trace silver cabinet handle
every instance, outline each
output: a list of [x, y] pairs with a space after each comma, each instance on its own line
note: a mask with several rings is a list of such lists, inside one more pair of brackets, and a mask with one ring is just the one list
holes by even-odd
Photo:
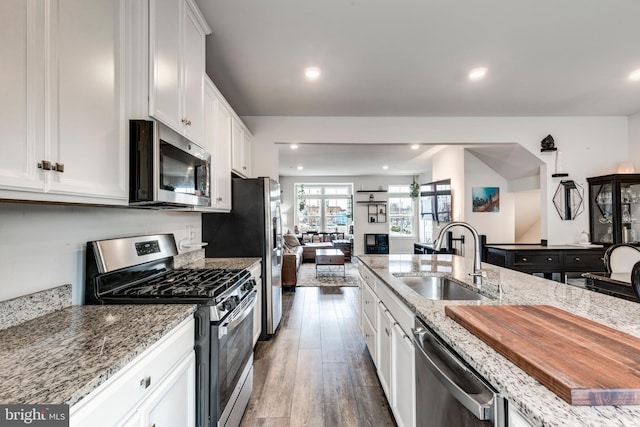
[[388, 328], [385, 327], [385, 332], [387, 336], [390, 336], [390, 332]]
[[182, 121], [183, 124], [187, 126], [191, 126], [191, 121], [186, 118], [183, 118]]
[[56, 171], [62, 173], [64, 172], [64, 164], [56, 162], [55, 164], [51, 166], [51, 170]]
[[42, 160], [42, 161], [37, 163], [37, 167], [40, 169], [47, 170], [51, 170], [51, 162], [50, 162], [46, 160]]
[[526, 262], [528, 260], [526, 259], [528, 258], [524, 257], [523, 256], [522, 261]]
[[219, 197], [215, 199], [217, 200], [216, 201], [220, 202], [221, 200], [222, 202], [223, 198]]
[[552, 261], [553, 260], [550, 256], [549, 258], [548, 256], [547, 261]]
[[574, 260], [576, 261], [580, 261], [580, 257], [575, 257]]
[[149, 387], [151, 383], [151, 376], [143, 378], [140, 381], [140, 386], [144, 388], [145, 389]]

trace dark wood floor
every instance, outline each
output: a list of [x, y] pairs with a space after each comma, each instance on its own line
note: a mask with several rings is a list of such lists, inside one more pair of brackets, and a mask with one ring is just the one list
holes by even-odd
[[357, 312], [357, 287], [304, 287], [292, 292], [283, 292], [283, 319], [275, 337], [269, 341], [258, 341], [254, 356], [254, 379], [253, 392], [242, 422], [241, 427], [266, 426], [327, 426], [395, 426], [394, 422], [376, 374], [375, 368], [358, 327]]

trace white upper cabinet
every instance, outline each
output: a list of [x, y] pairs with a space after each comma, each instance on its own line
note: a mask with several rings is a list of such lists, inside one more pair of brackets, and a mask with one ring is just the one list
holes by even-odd
[[180, 59], [182, 40], [180, 34], [184, 5], [183, 1], [173, 0], [151, 0], [149, 4], [150, 24], [150, 48], [151, 56], [149, 109], [150, 115], [177, 131], [183, 131], [181, 108], [181, 63]]
[[15, 0], [3, 0], [0, 4], [0, 58], [2, 58], [2, 79], [0, 79], [0, 91], [3, 95], [0, 101], [0, 115], [2, 122], [0, 129], [0, 188], [7, 188], [19, 190], [44, 191], [43, 173], [37, 169], [37, 159], [44, 159], [43, 128], [43, 80], [35, 75], [42, 76], [44, 56], [42, 43], [43, 21], [43, 10], [35, 10], [35, 1]]
[[191, 0], [150, 0], [149, 7], [149, 41], [150, 51], [149, 114], [199, 145], [204, 145], [204, 75], [205, 53], [205, 36], [211, 32], [195, 3]]
[[215, 140], [216, 169], [214, 173], [216, 181], [216, 195], [212, 202], [218, 209], [231, 210], [232, 206], [231, 197], [232, 194], [231, 185], [231, 114], [224, 102], [216, 98], [214, 114], [215, 132]]
[[220, 211], [231, 211], [231, 114], [227, 108], [224, 100], [208, 77], [205, 77], [205, 147], [212, 155], [211, 194], [211, 208]]
[[126, 172], [127, 143], [123, 104], [124, 88], [122, 40], [124, 21], [124, 0], [97, 0], [90, 2], [79, 0], [53, 0], [47, 3], [33, 0], [5, 0], [0, 3], [0, 50], [3, 60], [2, 98], [0, 108], [4, 123], [0, 132], [0, 144], [3, 148], [0, 158], [0, 198], [12, 199], [83, 203], [126, 204], [128, 199]]
[[251, 177], [251, 135], [238, 118], [233, 117], [232, 124], [232, 169], [238, 174], [247, 178]]

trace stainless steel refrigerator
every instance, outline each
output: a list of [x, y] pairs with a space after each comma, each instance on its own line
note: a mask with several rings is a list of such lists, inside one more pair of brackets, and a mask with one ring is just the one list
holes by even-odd
[[282, 297], [281, 274], [282, 252], [282, 231], [280, 213], [280, 184], [269, 178], [260, 178], [250, 179], [232, 178], [232, 211], [228, 213], [206, 213], [202, 215], [202, 240], [209, 243], [205, 248], [205, 257], [262, 257], [262, 330], [261, 339], [266, 339], [275, 334], [282, 317]]

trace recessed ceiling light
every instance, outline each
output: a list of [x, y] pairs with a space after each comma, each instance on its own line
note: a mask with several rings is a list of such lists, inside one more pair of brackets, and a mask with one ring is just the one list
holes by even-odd
[[413, 144], [412, 146], [411, 144], [411, 149], [414, 150], [420, 149], [418, 148], [421, 147], [417, 144]]
[[488, 70], [487, 68], [483, 67], [473, 68], [469, 73], [468, 76], [470, 80], [477, 80], [481, 79], [485, 77]]
[[389, 166], [387, 165], [383, 165], [382, 168], [384, 170], [388, 170], [389, 168]]
[[308, 80], [318, 80], [320, 76], [321, 72], [319, 68], [315, 67], [307, 67], [304, 71], [305, 75]]
[[299, 146], [296, 144], [292, 144], [291, 143], [290, 148], [294, 150], [298, 148]]
[[302, 170], [305, 168], [302, 166], [297, 166], [297, 170]]
[[640, 81], [640, 69], [639, 69], [632, 71], [628, 78], [633, 81]]

